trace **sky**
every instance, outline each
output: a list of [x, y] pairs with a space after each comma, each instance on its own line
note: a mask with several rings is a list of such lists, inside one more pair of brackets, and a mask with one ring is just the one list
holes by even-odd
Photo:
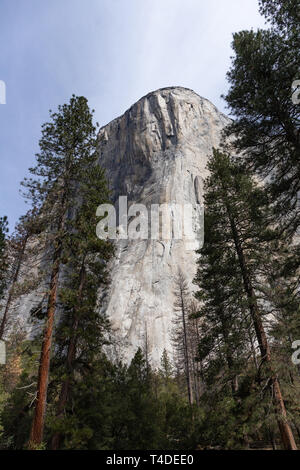
[[226, 72], [230, 66], [232, 33], [245, 29], [264, 27], [264, 19], [258, 14], [258, 0], [42, 0], [0, 0], [0, 80], [6, 84], [6, 104], [0, 104], [0, 216], [8, 215], [11, 231], [20, 216], [29, 208], [20, 194], [20, 183], [24, 177], [29, 175], [28, 168], [34, 165], [42, 123], [49, 119], [49, 109], [55, 110], [58, 105], [67, 102], [72, 94], [87, 96], [91, 108], [95, 108], [95, 120], [104, 125], [121, 114], [140, 98], [149, 92], [167, 86], [184, 86], [211, 100], [220, 110], [226, 113], [225, 104], [219, 95], [227, 91]]

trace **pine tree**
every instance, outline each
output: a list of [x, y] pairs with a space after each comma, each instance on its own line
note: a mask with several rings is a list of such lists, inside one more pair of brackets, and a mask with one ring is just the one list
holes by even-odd
[[199, 407], [202, 390], [202, 361], [198, 359], [198, 348], [200, 337], [200, 321], [198, 313], [199, 311], [199, 306], [194, 299], [189, 302], [188, 311], [187, 332], [188, 340], [191, 371], [191, 378], [192, 386], [196, 403]]
[[175, 352], [178, 372], [184, 375], [186, 382], [186, 386], [189, 403], [191, 405], [194, 401], [191, 376], [192, 374], [192, 367], [191, 362], [188, 326], [190, 295], [189, 287], [182, 271], [179, 268], [175, 281], [174, 297], [175, 295], [174, 309], [175, 315], [173, 319], [174, 328], [172, 334], [172, 340]]
[[[61, 363], [61, 373], [63, 378], [56, 413], [56, 426], [60, 426], [59, 422], [66, 413], [67, 404], [70, 400], [70, 394], [76, 394], [76, 382], [85, 379], [89, 370], [95, 366], [95, 361], [100, 360], [102, 347], [107, 342], [109, 322], [99, 311], [100, 306], [98, 300], [99, 289], [105, 287], [108, 281], [107, 265], [113, 254], [113, 245], [108, 241], [97, 239], [95, 229], [97, 222], [95, 214], [98, 205], [109, 201], [109, 193], [103, 170], [98, 166], [93, 166], [85, 170], [84, 183], [80, 185], [80, 192], [82, 201], [75, 217], [66, 223], [65, 255], [68, 259], [65, 263], [66, 279], [59, 291], [60, 305], [62, 320], [56, 332], [56, 345], [58, 349], [54, 363], [55, 375]], [[52, 439], [52, 449], [58, 449], [61, 438], [60, 432], [56, 432]]]
[[142, 351], [139, 347], [129, 366], [125, 366], [121, 364], [116, 364], [114, 369], [113, 382], [110, 398], [110, 415], [109, 420], [111, 437], [110, 448], [119, 450], [132, 449], [143, 449], [156, 448], [161, 445], [162, 437], [162, 427], [161, 404], [153, 388], [152, 371], [147, 363]]
[[247, 364], [247, 359], [249, 355], [249, 348], [247, 333], [250, 324], [246, 319], [243, 294], [240, 283], [240, 273], [233, 250], [221, 245], [221, 236], [216, 230], [214, 215], [206, 213], [206, 242], [201, 252], [197, 274], [195, 281], [201, 290], [195, 294], [200, 302], [198, 317], [200, 321], [198, 347], [198, 358], [203, 364], [203, 371], [207, 387], [218, 380], [225, 386], [229, 385], [232, 395], [236, 394], [238, 386], [238, 376]]
[[[231, 327], [237, 323], [232, 321], [237, 312], [238, 322], [243, 319], [242, 311], [246, 308], [249, 313], [259, 348], [261, 361], [259, 373], [263, 370], [267, 378], [267, 382], [272, 388], [273, 398], [276, 416], [283, 444], [286, 449], [295, 449], [296, 445], [291, 428], [287, 420], [287, 415], [279, 383], [278, 375], [273, 363], [271, 349], [263, 321], [263, 317], [267, 312], [260, 300], [258, 294], [258, 285], [267, 280], [261, 276], [261, 268], [264, 264], [265, 258], [270, 256], [270, 240], [274, 237], [268, 226], [269, 220], [265, 194], [263, 190], [256, 186], [238, 163], [234, 163], [227, 154], [214, 150], [213, 156], [208, 165], [211, 174], [207, 182], [207, 192], [205, 197], [207, 213], [208, 227], [214, 226], [214, 230], [209, 230], [208, 234], [209, 238], [206, 250], [209, 257], [204, 262], [208, 260], [208, 266], [203, 268], [207, 278], [204, 284], [204, 293], [200, 295], [200, 300], [205, 302], [203, 312], [208, 305], [208, 312], [212, 311], [219, 319], [225, 345], [227, 361], [228, 365], [232, 357], [226, 340], [235, 335], [235, 330]], [[196, 282], [202, 283], [200, 269]], [[225, 322], [228, 308], [229, 322]], [[211, 341], [215, 340], [213, 335]]]
[[232, 46], [234, 51], [231, 68], [227, 75], [230, 87], [225, 99], [231, 112], [235, 118], [226, 132], [235, 136], [234, 146], [241, 152], [248, 169], [267, 179], [272, 198], [276, 203], [276, 221], [280, 220], [290, 235], [296, 231], [300, 223], [299, 201], [300, 179], [300, 134], [299, 130], [300, 112], [299, 104], [295, 104], [292, 99], [292, 83], [299, 78], [299, 39], [300, 34], [299, 23], [300, 17], [298, 0], [290, 0], [283, 2], [279, 0], [260, 0], [260, 11], [272, 25], [268, 30], [244, 31], [234, 34]]
[[37, 155], [37, 165], [29, 170], [35, 178], [25, 179], [23, 184], [27, 189], [26, 196], [32, 199], [34, 206], [43, 216], [43, 225], [47, 228], [48, 240], [48, 249], [51, 254], [49, 290], [47, 310], [46, 312], [47, 318], [43, 337], [43, 341], [38, 378], [37, 397], [35, 411], [30, 440], [30, 446], [34, 448], [42, 443], [45, 414], [52, 339], [55, 315], [57, 311], [57, 296], [62, 263], [64, 254], [64, 246], [66, 230], [66, 223], [71, 217], [78, 200], [78, 191], [80, 184], [84, 182], [84, 173], [87, 168], [95, 163], [96, 136], [91, 114], [85, 97], [77, 97], [73, 95], [69, 103], [58, 107], [58, 111], [50, 114], [51, 121], [42, 125], [42, 136], [40, 140], [40, 151]]
[[160, 372], [162, 377], [164, 381], [166, 386], [168, 385], [170, 380], [171, 380], [173, 373], [173, 368], [166, 349], [164, 349], [162, 355], [161, 359], [161, 363]]
[[[299, 79], [299, 5], [297, 0], [289, 0], [285, 2], [278, 0], [259, 0], [260, 10], [270, 25], [270, 29], [254, 31], [243, 31], [234, 35], [233, 40], [234, 55], [231, 68], [227, 75], [230, 84], [230, 88], [225, 98], [231, 112], [236, 117], [225, 133], [236, 137], [232, 144], [241, 153], [240, 157], [247, 170], [264, 179], [264, 187], [270, 196], [268, 202], [273, 208], [272, 225], [281, 229], [273, 231], [273, 241], [267, 245], [273, 256], [265, 256], [260, 275], [264, 281], [255, 286], [257, 296], [272, 319], [269, 332], [273, 337], [274, 349], [271, 356], [275, 359], [277, 369], [280, 369], [281, 387], [284, 391], [287, 406], [292, 410], [295, 397], [290, 392], [295, 385], [284, 386], [288, 381], [288, 376], [293, 377], [293, 367], [289, 360], [291, 339], [299, 330], [298, 320], [299, 292], [299, 250], [298, 241], [294, 236], [298, 231], [300, 223], [299, 201], [300, 161], [299, 105], [292, 99], [294, 81]], [[244, 269], [244, 283], [251, 298], [251, 285], [246, 278]], [[239, 260], [243, 263], [243, 251], [239, 250]], [[253, 304], [252, 311], [256, 308]], [[290, 364], [284, 367], [284, 363]]]

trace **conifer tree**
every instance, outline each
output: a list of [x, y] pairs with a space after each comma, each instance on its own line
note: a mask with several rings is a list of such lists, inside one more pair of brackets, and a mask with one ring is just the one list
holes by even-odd
[[[198, 273], [197, 282], [204, 287], [204, 294], [200, 293], [200, 300], [204, 301], [203, 312], [207, 308], [218, 316], [224, 339], [228, 364], [231, 356], [226, 336], [232, 340], [236, 332], [232, 325], [237, 324], [233, 320], [238, 312], [237, 320], [241, 321], [243, 317], [241, 313], [246, 307], [249, 313], [259, 348], [261, 363], [259, 367], [261, 373], [262, 368], [267, 378], [267, 384], [271, 385], [276, 417], [283, 444], [286, 449], [295, 449], [296, 445], [292, 431], [287, 419], [287, 415], [279, 383], [278, 375], [272, 359], [272, 353], [267, 334], [265, 328], [263, 318], [267, 312], [258, 296], [258, 284], [267, 280], [261, 277], [261, 268], [264, 264], [265, 258], [270, 256], [270, 240], [274, 237], [269, 228], [269, 220], [265, 194], [263, 190], [257, 187], [238, 163], [234, 163], [227, 154], [214, 150], [213, 156], [207, 166], [211, 173], [207, 183], [205, 200], [206, 204], [208, 227], [214, 227], [208, 233], [208, 245], [205, 249], [209, 256], [204, 259], [204, 263], [208, 261], [208, 266], [203, 268], [207, 279], [204, 283], [201, 279], [202, 269]], [[226, 312], [228, 308], [229, 320], [226, 327]], [[215, 341], [214, 334], [211, 340]]]
[[23, 185], [27, 190], [26, 197], [31, 198], [34, 206], [43, 216], [43, 224], [46, 228], [48, 237], [48, 249], [51, 257], [49, 279], [48, 305], [46, 311], [46, 323], [44, 331], [38, 378], [37, 397], [35, 408], [35, 413], [31, 431], [30, 446], [36, 448], [42, 443], [46, 404], [51, 350], [54, 322], [57, 310], [57, 296], [65, 245], [66, 225], [67, 220], [72, 217], [73, 211], [77, 203], [80, 184], [84, 182], [84, 173], [87, 168], [95, 163], [96, 135], [96, 129], [92, 121], [92, 116], [85, 98], [73, 95], [69, 103], [58, 107], [58, 111], [50, 113], [51, 121], [42, 125], [42, 136], [39, 143], [41, 151], [36, 155], [37, 165], [29, 170], [35, 178], [25, 179]]
[[170, 360], [166, 349], [164, 349], [162, 354], [160, 364], [161, 364], [160, 371], [162, 377], [164, 381], [166, 386], [167, 386], [169, 382], [172, 377], [173, 373], [173, 369], [172, 364]]
[[179, 268], [175, 281], [174, 297], [175, 295], [174, 309], [175, 315], [173, 319], [174, 328], [172, 334], [172, 340], [174, 347], [176, 357], [178, 372], [183, 373], [186, 381], [186, 386], [189, 403], [192, 404], [194, 400], [193, 393], [191, 376], [192, 374], [192, 370], [190, 352], [189, 335], [188, 326], [190, 294], [187, 282], [181, 270]]
[[198, 313], [200, 307], [194, 299], [189, 302], [188, 309], [188, 320], [187, 322], [188, 340], [191, 371], [191, 378], [192, 386], [196, 403], [199, 407], [200, 402], [200, 398], [202, 391], [202, 361], [198, 359], [198, 349], [200, 337], [200, 321]]
[[300, 52], [299, 48], [300, 34], [299, 22], [300, 17], [298, 0], [260, 0], [260, 10], [270, 24], [270, 29], [243, 31], [234, 34], [232, 46], [234, 51], [231, 68], [227, 75], [230, 87], [225, 99], [231, 112], [235, 118], [227, 130], [227, 134], [235, 135], [234, 145], [239, 151], [243, 151], [241, 155], [248, 168], [263, 177], [267, 177], [268, 187], [276, 204], [276, 221], [280, 221], [289, 234], [293, 234], [300, 225], [299, 199], [300, 181], [300, 134], [299, 130], [300, 116], [300, 105], [292, 101], [292, 93], [297, 91], [291, 88], [295, 80], [300, 80], [299, 73]]
[[[100, 306], [98, 300], [99, 289], [104, 288], [109, 280], [107, 269], [107, 264], [113, 254], [113, 245], [108, 241], [97, 238], [95, 229], [97, 222], [95, 213], [98, 205], [109, 201], [109, 191], [103, 170], [98, 166], [93, 166], [85, 170], [83, 182], [80, 186], [81, 204], [74, 219], [70, 220], [66, 223], [65, 258], [66, 280], [59, 289], [60, 307], [62, 319], [56, 333], [56, 346], [58, 350], [54, 361], [55, 375], [58, 376], [59, 366], [63, 378], [56, 413], [56, 428], [62, 428], [59, 422], [66, 413], [67, 405], [70, 399], [70, 393], [76, 394], [76, 382], [86, 379], [89, 370], [95, 366], [95, 361], [100, 360], [102, 354], [102, 346], [107, 342], [109, 325], [107, 320], [99, 311]], [[52, 450], [59, 449], [61, 435], [57, 431], [52, 438]]]

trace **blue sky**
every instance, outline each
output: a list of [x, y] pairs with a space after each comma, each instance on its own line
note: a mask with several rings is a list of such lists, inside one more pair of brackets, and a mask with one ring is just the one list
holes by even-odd
[[122, 113], [137, 100], [150, 91], [161, 87], [178, 85], [191, 88], [201, 95], [209, 99], [221, 110], [226, 112], [224, 104], [220, 97], [227, 87], [225, 75], [230, 63], [232, 32], [251, 28], [264, 27], [264, 22], [258, 12], [257, 0], [42, 0], [0, 0], [0, 79], [6, 82], [6, 105], [0, 104], [0, 215], [8, 214], [11, 230], [20, 215], [27, 211], [27, 207], [19, 193], [20, 182], [34, 163], [42, 123], [48, 120], [49, 110], [68, 100], [72, 93], [86, 96], [95, 112], [96, 119], [102, 126]]

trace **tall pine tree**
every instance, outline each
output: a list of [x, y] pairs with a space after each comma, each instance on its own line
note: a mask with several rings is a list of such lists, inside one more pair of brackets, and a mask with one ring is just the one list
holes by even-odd
[[268, 187], [276, 204], [276, 216], [291, 235], [296, 231], [300, 223], [299, 197], [300, 185], [300, 105], [292, 101], [292, 86], [295, 81], [300, 79], [299, 73], [300, 53], [299, 47], [300, 35], [300, 16], [298, 0], [260, 0], [260, 11], [271, 24], [269, 29], [242, 31], [234, 34], [232, 46], [234, 52], [231, 68], [227, 75], [230, 87], [225, 99], [231, 112], [235, 118], [226, 132], [235, 136], [234, 146], [240, 151], [244, 151], [242, 155], [247, 167], [263, 177], [267, 177]]
[[41, 151], [36, 155], [37, 165], [29, 170], [35, 178], [26, 179], [23, 183], [27, 190], [26, 196], [32, 199], [34, 206], [43, 216], [43, 223], [46, 228], [48, 236], [48, 251], [51, 257], [49, 277], [49, 287], [46, 314], [46, 323], [44, 331], [38, 378], [37, 395], [34, 418], [31, 431], [30, 446], [34, 448], [38, 447], [42, 442], [46, 405], [50, 360], [54, 322], [57, 310], [57, 297], [66, 239], [67, 222], [73, 215], [74, 209], [78, 203], [80, 184], [84, 184], [84, 178], [86, 170], [89, 166], [94, 165], [97, 157], [95, 152], [97, 143], [96, 138], [96, 129], [93, 123], [93, 116], [84, 97], [77, 97], [73, 95], [69, 103], [58, 107], [58, 111], [50, 114], [51, 120], [42, 126], [42, 136], [39, 143]]
[[[287, 414], [279, 383], [277, 371], [272, 358], [272, 351], [264, 322], [264, 315], [268, 313], [266, 306], [261, 302], [259, 295], [259, 284], [267, 281], [262, 274], [265, 258], [270, 258], [271, 250], [270, 240], [274, 236], [269, 228], [269, 215], [264, 191], [255, 185], [251, 179], [239, 164], [233, 162], [227, 154], [215, 150], [208, 166], [211, 174], [207, 181], [205, 201], [209, 222], [208, 227], [214, 228], [207, 233], [208, 238], [204, 263], [210, 262], [203, 268], [206, 279], [202, 280], [202, 268], [198, 273], [197, 281], [204, 291], [204, 295], [200, 293], [200, 299], [205, 302], [203, 309], [208, 308], [214, 315], [214, 323], [218, 319], [219, 328], [223, 338], [227, 363], [229, 370], [233, 355], [231, 343], [239, 328], [235, 329], [236, 321], [242, 322], [245, 306], [248, 311], [259, 348], [260, 358], [259, 372], [267, 378], [267, 384], [271, 387], [274, 404], [274, 408], [283, 444], [286, 449], [295, 449], [296, 446], [292, 431], [287, 419]], [[244, 330], [250, 329], [246, 324]], [[200, 258], [200, 268], [202, 262]]]

